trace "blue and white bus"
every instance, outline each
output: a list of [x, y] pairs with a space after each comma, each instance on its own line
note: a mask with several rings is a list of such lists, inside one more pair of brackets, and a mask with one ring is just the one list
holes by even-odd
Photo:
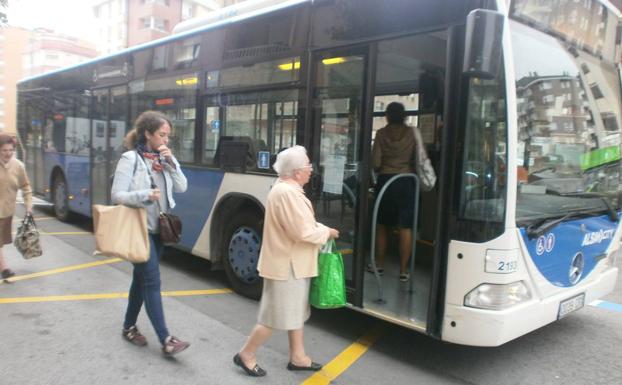
[[[278, 150], [298, 143], [307, 147], [316, 172], [307, 188], [319, 221], [340, 230], [339, 247], [345, 259], [348, 306], [448, 342], [480, 346], [497, 346], [559, 319], [614, 290], [620, 235], [620, 134], [622, 111], [620, 72], [620, 13], [607, 1], [541, 0], [287, 0], [242, 4], [200, 20], [180, 25], [174, 35], [87, 62], [23, 80], [18, 85], [18, 131], [26, 149], [25, 160], [35, 191], [52, 202], [59, 218], [66, 220], [74, 213], [90, 216], [92, 204], [110, 204], [111, 175], [123, 150], [122, 139], [139, 113], [150, 108], [164, 112], [173, 119], [172, 148], [189, 180], [189, 192], [179, 195], [176, 212], [185, 222], [180, 248], [223, 268], [236, 292], [257, 298], [262, 285], [255, 268], [260, 250], [265, 199], [276, 177], [271, 167]], [[435, 188], [416, 197], [419, 217], [409, 282], [399, 282], [397, 258], [388, 257], [383, 276], [364, 271], [372, 256], [376, 196], [370, 158], [375, 132], [384, 125], [383, 110], [393, 100], [407, 107], [407, 123], [418, 128], [438, 177]]]

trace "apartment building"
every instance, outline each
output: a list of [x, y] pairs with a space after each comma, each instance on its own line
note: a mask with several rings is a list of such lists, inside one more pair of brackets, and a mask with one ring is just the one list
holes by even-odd
[[33, 31], [33, 32], [21, 55], [22, 59], [23, 73], [25, 77], [32, 76], [48, 72], [82, 62], [97, 56], [97, 52], [93, 43], [71, 36], [55, 33], [53, 30], [41, 28]]
[[106, 54], [116, 52], [124, 48], [154, 40], [169, 35], [176, 24], [188, 19], [202, 16], [219, 9], [245, 0], [95, 0], [93, 6], [93, 12], [96, 19], [99, 39], [97, 46], [100, 54]]
[[0, 132], [16, 133], [16, 84], [18, 80], [24, 77], [22, 66], [22, 50], [31, 38], [32, 32], [25, 29], [9, 26], [0, 27]]

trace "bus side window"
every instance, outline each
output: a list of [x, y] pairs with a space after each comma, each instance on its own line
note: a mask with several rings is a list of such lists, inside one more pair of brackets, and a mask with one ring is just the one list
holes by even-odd
[[219, 140], [221, 124], [220, 117], [220, 112], [221, 108], [217, 106], [207, 106], [205, 109], [205, 122], [203, 130], [203, 152], [201, 162], [202, 163], [209, 166], [215, 166], [217, 147]]
[[222, 169], [226, 171], [239, 172], [244, 172], [255, 169], [256, 163], [256, 150], [252, 138], [245, 136], [221, 136], [218, 143], [215, 156], [215, 163]]

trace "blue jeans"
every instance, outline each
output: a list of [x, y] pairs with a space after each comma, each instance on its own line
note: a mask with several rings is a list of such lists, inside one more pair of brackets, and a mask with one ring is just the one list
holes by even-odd
[[158, 234], [149, 234], [150, 244], [150, 257], [147, 262], [134, 264], [133, 277], [128, 297], [128, 304], [125, 317], [124, 328], [127, 329], [135, 325], [140, 311], [144, 302], [147, 314], [161, 343], [164, 344], [165, 339], [169, 336], [165, 321], [162, 302], [159, 262], [163, 249], [163, 245]]

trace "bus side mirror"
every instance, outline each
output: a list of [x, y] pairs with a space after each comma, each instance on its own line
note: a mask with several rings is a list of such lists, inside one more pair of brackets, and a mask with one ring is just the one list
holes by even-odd
[[501, 60], [503, 28], [504, 17], [501, 13], [489, 10], [477, 9], [469, 13], [466, 24], [466, 31], [465, 52], [463, 66], [463, 72], [466, 76], [470, 76], [488, 79], [494, 78], [498, 73]]

